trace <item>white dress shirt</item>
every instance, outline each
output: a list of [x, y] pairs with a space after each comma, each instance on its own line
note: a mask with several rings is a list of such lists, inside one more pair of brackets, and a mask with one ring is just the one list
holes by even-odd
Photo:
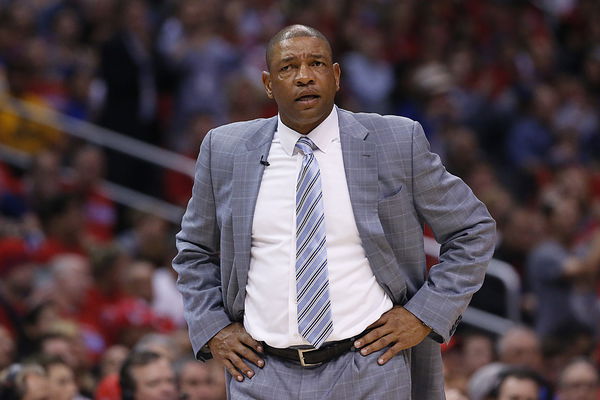
[[[255, 209], [252, 229], [251, 260], [246, 289], [244, 327], [254, 339], [265, 342], [271, 346], [281, 348], [309, 343], [298, 333], [295, 273], [296, 253], [296, 182], [303, 155], [294, 146], [302, 135], [283, 124], [279, 117], [268, 158], [269, 166], [265, 167]], [[377, 282], [364, 252], [355, 221], [345, 175], [338, 121], [337, 110], [335, 106], [329, 116], [307, 136], [319, 147], [314, 153], [320, 168], [321, 174], [324, 207], [330, 295], [333, 321], [333, 332], [326, 341], [347, 339], [360, 333], [393, 306], [392, 302]]]

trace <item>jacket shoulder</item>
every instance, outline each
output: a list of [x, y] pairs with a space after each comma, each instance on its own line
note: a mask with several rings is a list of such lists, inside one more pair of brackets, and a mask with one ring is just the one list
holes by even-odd
[[209, 133], [211, 137], [211, 143], [213, 148], [222, 149], [232, 149], [237, 147], [237, 146], [250, 140], [255, 132], [265, 129], [271, 123], [276, 122], [276, 117], [272, 117], [270, 118], [261, 118], [252, 120], [229, 123], [212, 129]]
[[345, 110], [340, 110], [341, 112], [353, 117], [362, 125], [369, 130], [378, 130], [386, 128], [403, 129], [407, 129], [412, 130], [416, 121], [406, 117], [394, 115], [383, 115], [376, 113], [356, 112], [352, 112]]

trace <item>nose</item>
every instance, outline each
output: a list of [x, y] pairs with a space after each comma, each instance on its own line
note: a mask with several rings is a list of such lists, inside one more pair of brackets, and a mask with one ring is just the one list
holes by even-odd
[[298, 69], [298, 71], [296, 77], [296, 85], [299, 86], [305, 86], [309, 84], [314, 83], [313, 75], [311, 69], [307, 64], [303, 63], [302, 63]]

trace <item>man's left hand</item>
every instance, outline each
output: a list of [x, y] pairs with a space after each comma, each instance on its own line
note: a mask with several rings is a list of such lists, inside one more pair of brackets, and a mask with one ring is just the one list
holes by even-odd
[[376, 321], [366, 329], [373, 329], [362, 337], [355, 341], [354, 345], [365, 356], [389, 346], [389, 348], [383, 355], [378, 358], [378, 364], [383, 365], [402, 350], [412, 347], [420, 343], [432, 330], [421, 322], [417, 317], [401, 306], [397, 306], [385, 313]]

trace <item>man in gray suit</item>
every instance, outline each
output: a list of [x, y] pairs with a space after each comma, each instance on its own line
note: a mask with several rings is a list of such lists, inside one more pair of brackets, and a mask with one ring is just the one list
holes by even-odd
[[[440, 343], [449, 340], [474, 292], [480, 288], [493, 249], [495, 225], [485, 207], [460, 179], [446, 172], [437, 155], [431, 152], [420, 124], [406, 118], [346, 112], [334, 106], [335, 93], [339, 90], [340, 66], [332, 61], [331, 46], [321, 33], [307, 26], [295, 25], [283, 29], [270, 40], [267, 49], [268, 72], [262, 72], [267, 96], [276, 100], [279, 112], [277, 117], [230, 124], [210, 131], [201, 146], [192, 196], [177, 236], [178, 254], [174, 261], [194, 352], [201, 359], [215, 357], [228, 371], [228, 395], [235, 399], [444, 399]], [[439, 263], [426, 271], [422, 224], [428, 223], [441, 245]]]

